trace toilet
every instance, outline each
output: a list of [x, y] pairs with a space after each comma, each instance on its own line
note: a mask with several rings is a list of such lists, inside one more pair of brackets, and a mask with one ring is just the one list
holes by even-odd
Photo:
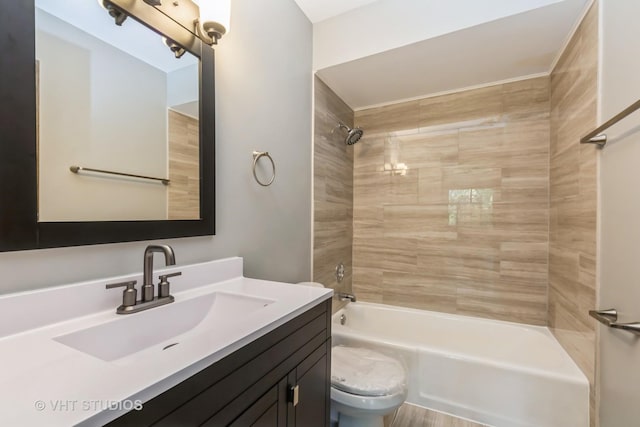
[[331, 412], [332, 424], [341, 427], [384, 427], [384, 416], [392, 413], [402, 405], [407, 395], [407, 386], [406, 371], [401, 361], [371, 349], [339, 345], [332, 348], [331, 403]]

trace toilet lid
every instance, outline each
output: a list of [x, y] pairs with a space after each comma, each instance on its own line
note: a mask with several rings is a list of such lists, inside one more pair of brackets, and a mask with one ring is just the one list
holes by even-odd
[[364, 396], [380, 396], [394, 394], [401, 391], [405, 388], [406, 376], [404, 367], [398, 360], [370, 349], [341, 346], [337, 346], [332, 348], [332, 373], [331, 378], [332, 386], [348, 393]]

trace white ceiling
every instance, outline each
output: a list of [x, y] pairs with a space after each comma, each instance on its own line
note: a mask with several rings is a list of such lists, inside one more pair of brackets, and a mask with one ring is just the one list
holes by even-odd
[[[317, 75], [326, 83], [349, 105], [355, 110], [443, 93], [536, 75], [548, 73], [590, 0], [563, 0], [549, 5], [445, 34], [319, 70]], [[401, 25], [390, 31], [403, 31]]]
[[342, 14], [348, 11], [376, 1], [378, 0], [295, 0], [298, 5], [309, 19], [313, 23], [319, 22], [334, 16]]
[[[355, 43], [355, 49], [362, 49], [363, 53], [350, 60], [319, 70], [318, 75], [348, 104], [356, 110], [384, 104], [539, 74], [548, 73], [589, 0], [518, 0], [519, 7], [532, 7], [532, 10], [493, 20], [436, 36], [415, 38], [415, 42], [373, 54], [366, 50], [362, 43]], [[37, 0], [37, 6], [85, 30], [159, 68], [168, 72], [196, 62], [187, 55], [178, 60], [172, 57], [157, 35], [130, 19], [121, 27], [115, 26], [112, 19], [98, 5], [94, 0], [66, 0], [62, 2]], [[398, 5], [410, 6], [412, 1], [382, 0], [295, 0], [314, 25], [319, 22], [321, 26], [333, 21], [342, 22], [345, 17], [351, 18], [355, 9], [372, 12], [357, 15], [363, 17], [372, 16], [378, 6], [394, 7]], [[420, 26], [419, 19], [412, 23], [405, 20], [394, 19], [389, 22], [381, 35], [384, 39], [397, 38], [398, 33], [417, 34], [415, 26]], [[433, 3], [444, 9], [448, 5], [456, 8], [440, 18], [443, 22], [460, 17], [460, 21], [473, 22], [458, 10], [470, 12], [478, 0], [469, 0], [469, 7], [460, 7], [464, 0], [452, 1], [445, 3]], [[380, 27], [364, 20], [358, 20], [355, 30], [369, 26]], [[484, 12], [485, 19], [492, 14], [499, 16], [498, 10]], [[415, 0], [419, 6], [427, 0]], [[350, 37], [345, 30], [343, 41]], [[53, 7], [64, 3], [65, 8]], [[379, 19], [389, 15], [388, 11]], [[482, 15], [476, 7], [476, 14]]]

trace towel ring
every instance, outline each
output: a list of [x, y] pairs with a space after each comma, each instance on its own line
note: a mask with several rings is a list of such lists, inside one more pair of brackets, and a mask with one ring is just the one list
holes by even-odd
[[[275, 178], [276, 170], [274, 161], [268, 152], [253, 151], [253, 165], [252, 169], [253, 171], [253, 175], [256, 181], [262, 186], [270, 186], [273, 182]], [[256, 173], [256, 168], [258, 160], [262, 157], [266, 157], [270, 160], [272, 167], [272, 176], [268, 182], [266, 183], [260, 181]]]

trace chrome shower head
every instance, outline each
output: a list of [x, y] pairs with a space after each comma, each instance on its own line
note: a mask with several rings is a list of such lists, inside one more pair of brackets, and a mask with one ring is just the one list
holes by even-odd
[[347, 145], [352, 145], [356, 143], [362, 138], [363, 134], [363, 130], [359, 128], [352, 128], [354, 129], [350, 129], [346, 138], [345, 141]]
[[348, 132], [345, 140], [346, 145], [352, 145], [358, 142], [362, 138], [363, 134], [363, 130], [357, 127], [351, 128], [346, 125], [342, 123], [338, 123], [340, 124], [333, 130], [340, 128], [344, 129]]

